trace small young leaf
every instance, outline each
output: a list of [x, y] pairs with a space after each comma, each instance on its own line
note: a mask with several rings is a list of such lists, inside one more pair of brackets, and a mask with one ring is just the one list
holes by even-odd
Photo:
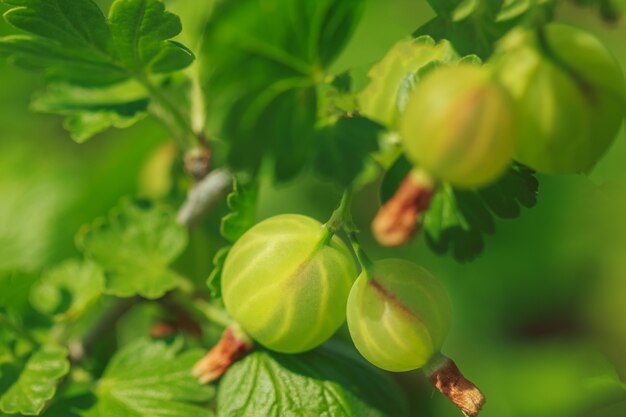
[[249, 182], [247, 184], [240, 179], [234, 178], [233, 191], [228, 195], [227, 200], [228, 207], [232, 211], [221, 219], [221, 235], [233, 243], [255, 224], [256, 220], [256, 211], [258, 191], [258, 184]]
[[218, 415], [223, 416], [253, 417], [282, 416], [316, 417], [320, 416], [335, 417], [403, 417], [407, 415], [406, 401], [391, 378], [359, 358], [329, 347], [322, 347], [310, 352], [298, 355], [286, 355], [263, 351], [256, 351], [234, 365], [226, 374], [221, 382], [218, 397]]
[[82, 230], [77, 237], [77, 242], [86, 255], [101, 265], [106, 273], [106, 292], [121, 297], [139, 295], [152, 299], [159, 297], [176, 286], [180, 277], [168, 267], [183, 251], [187, 244], [188, 238], [186, 229], [175, 221], [175, 212], [165, 207], [145, 202], [125, 200], [104, 219], [99, 220]]
[[62, 321], [75, 319], [91, 306], [101, 295], [104, 289], [104, 274], [94, 262], [82, 262], [71, 260], [59, 265], [45, 274], [32, 288], [30, 297], [32, 305], [43, 314], [52, 315], [55, 321]]
[[67, 358], [68, 353], [65, 348], [53, 345], [46, 345], [37, 350], [33, 355], [18, 363], [4, 364], [0, 370], [0, 411], [11, 414], [16, 413], [27, 415], [36, 415], [40, 413], [47, 401], [55, 395], [57, 381], [68, 373], [70, 367]]
[[381, 125], [366, 118], [358, 117], [342, 117], [334, 125], [326, 127], [318, 131], [316, 138], [318, 142], [317, 148], [318, 150], [315, 160], [316, 173], [334, 180], [344, 187], [349, 186], [365, 166], [365, 160], [369, 154], [378, 150], [378, 142], [379, 136], [384, 129]]
[[58, 114], [67, 116], [65, 126], [70, 132], [74, 140], [79, 143], [85, 142], [94, 135], [111, 127], [124, 128], [132, 125], [143, 118], [147, 111], [149, 101], [145, 90], [136, 83], [131, 81], [100, 88], [85, 88], [62, 84], [55, 84], [48, 86], [44, 92], [36, 94], [31, 101], [31, 109], [35, 111]]
[[221, 277], [224, 264], [230, 250], [232, 246], [227, 246], [220, 249], [216, 254], [213, 259], [213, 268], [207, 282], [209, 288], [213, 297], [217, 298], [221, 297]]
[[169, 346], [163, 342], [156, 342], [142, 339], [118, 351], [108, 365], [102, 377], [98, 382], [95, 392], [97, 399], [93, 407], [82, 414], [86, 417], [212, 417], [213, 413], [207, 407], [199, 404], [207, 402], [215, 395], [213, 387], [200, 385], [192, 376], [191, 369], [196, 361], [202, 357], [202, 351], [190, 351], [180, 354], [177, 347]]
[[422, 68], [437, 62], [449, 62], [457, 57], [450, 44], [445, 41], [436, 44], [430, 37], [423, 37], [417, 40], [405, 39], [395, 44], [380, 62], [373, 66], [368, 73], [371, 81], [359, 94], [358, 98], [362, 114], [388, 127], [394, 126], [398, 112], [398, 96], [403, 84], [408, 77], [415, 77], [418, 71]]

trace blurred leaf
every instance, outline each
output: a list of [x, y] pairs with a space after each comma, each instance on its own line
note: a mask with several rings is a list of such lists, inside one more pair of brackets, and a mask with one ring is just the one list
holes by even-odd
[[552, 0], [541, 0], [534, 2], [523, 0], [427, 0], [437, 16], [422, 26], [415, 32], [414, 36], [428, 35], [437, 40], [446, 39], [451, 42], [457, 52], [462, 55], [475, 54], [485, 61], [493, 51], [495, 43], [514, 26], [522, 23], [537, 24], [550, 17], [556, 1]]
[[234, 178], [233, 191], [227, 196], [227, 202], [230, 212], [221, 219], [221, 235], [233, 243], [239, 239], [243, 234], [255, 224], [256, 220], [258, 189], [258, 184], [251, 182], [244, 182], [240, 179]]
[[415, 83], [418, 70], [435, 62], [449, 62], [457, 57], [450, 44], [444, 40], [436, 44], [431, 38], [426, 36], [419, 39], [404, 39], [395, 44], [379, 62], [371, 68], [368, 74], [371, 82], [359, 94], [360, 113], [390, 128], [394, 126], [399, 108], [399, 93], [403, 84], [409, 82]]
[[149, 101], [145, 90], [135, 82], [126, 82], [100, 88], [86, 88], [73, 86], [65, 84], [52, 84], [44, 92], [35, 95], [31, 103], [31, 109], [35, 111], [58, 114], [67, 116], [64, 126], [69, 131], [76, 142], [81, 143], [89, 139], [94, 135], [111, 127], [123, 128], [131, 126], [145, 116]]
[[327, 416], [332, 417], [402, 417], [407, 415], [406, 402], [398, 388], [390, 377], [362, 360], [334, 349], [323, 347], [310, 352], [298, 355], [286, 355], [265, 351], [257, 351], [238, 362], [228, 371], [221, 382], [218, 397], [218, 415], [223, 416], [262, 417], [272, 415], [309, 417]]
[[70, 366], [67, 357], [67, 349], [52, 345], [47, 345], [42, 347], [29, 358], [19, 363], [5, 364], [0, 367], [0, 410], [8, 414], [17, 413], [28, 415], [36, 415], [40, 413], [47, 401], [55, 395], [58, 380], [68, 373]]
[[0, 240], [0, 271], [34, 271], [42, 267], [52, 256], [56, 234], [56, 220], [72, 203], [77, 194], [75, 179], [65, 177], [57, 168], [56, 175], [50, 175], [55, 163], [50, 160], [48, 150], [40, 147], [16, 145], [8, 146], [8, 138], [3, 134], [1, 141], [5, 144], [0, 150]]
[[348, 187], [365, 167], [365, 161], [369, 154], [378, 150], [378, 139], [380, 134], [384, 129], [381, 125], [366, 118], [358, 117], [342, 117], [333, 125], [325, 127], [317, 132], [318, 147], [315, 162], [316, 171], [321, 175], [334, 180], [344, 187]]
[[104, 290], [105, 282], [103, 273], [96, 263], [71, 260], [62, 263], [46, 273], [32, 288], [30, 297], [32, 305], [39, 311], [44, 314], [52, 315], [56, 321], [72, 320], [78, 317], [94, 303], [98, 300]]
[[213, 297], [217, 298], [221, 297], [221, 277], [224, 265], [224, 264], [232, 246], [227, 246], [220, 249], [216, 254], [213, 259], [213, 268], [207, 282], [209, 288]]
[[183, 46], [168, 40], [182, 31], [178, 17], [164, 11], [164, 5], [156, 0], [116, 0], [110, 10], [109, 24], [103, 13], [92, 0], [4, 0], [9, 5], [14, 7], [5, 14], [6, 21], [13, 26], [29, 34], [8, 36], [0, 39], [0, 54], [8, 55], [13, 61], [26, 66], [43, 70], [49, 78], [74, 84], [88, 86], [113, 84], [144, 73], [156, 73], [169, 72], [187, 67], [193, 60], [193, 54]]
[[323, 83], [327, 77], [326, 71], [346, 43], [359, 17], [364, 0], [304, 2], [300, 0], [271, 0], [265, 1], [243, 0], [222, 3], [208, 28], [202, 52], [206, 58], [204, 89], [210, 92], [208, 101], [211, 128], [230, 143], [228, 162], [236, 169], [256, 173], [266, 157], [271, 160], [277, 180], [287, 180], [296, 175], [308, 162], [313, 144], [313, 134], [317, 112], [317, 95], [316, 86]]
[[211, 417], [213, 413], [207, 407], [193, 404], [208, 402], [214, 395], [213, 387], [200, 385], [192, 376], [191, 369], [194, 364], [202, 355], [202, 351], [190, 351], [180, 354], [177, 347], [168, 345], [163, 342], [156, 342], [143, 339], [118, 351], [108, 365], [102, 377], [98, 382], [95, 392], [97, 399], [95, 406], [81, 414], [85, 417]]
[[158, 298], [178, 285], [179, 276], [168, 267], [183, 251], [188, 243], [187, 230], [176, 222], [174, 212], [166, 207], [141, 201], [124, 200], [119, 207], [112, 210], [107, 218], [98, 220], [81, 231], [77, 238], [79, 245], [86, 255], [100, 264], [106, 272], [106, 292], [121, 297], [139, 295], [152, 299]]
[[512, 219], [518, 217], [521, 213], [520, 205], [529, 208], [535, 206], [538, 187], [538, 183], [532, 171], [520, 165], [514, 165], [500, 180], [484, 188], [474, 191], [467, 191], [455, 190], [446, 185], [442, 185], [436, 194], [428, 210], [424, 215], [423, 224], [426, 241], [435, 252], [442, 254], [450, 251], [455, 259], [460, 262], [471, 260], [478, 256], [484, 248], [483, 235], [490, 235], [494, 233], [495, 227], [494, 215], [503, 219]]
[[[423, 231], [429, 247], [438, 254], [450, 253], [459, 262], [469, 261], [477, 257], [482, 251], [484, 247], [483, 235], [492, 235], [496, 229], [494, 216], [503, 219], [512, 219], [521, 216], [521, 207], [532, 208], [536, 204], [539, 184], [532, 170], [516, 163], [496, 182], [483, 188], [471, 191], [453, 189], [449, 184], [441, 184], [432, 200], [429, 208], [423, 216]], [[381, 187], [381, 199], [383, 203], [390, 199], [412, 167], [410, 162], [402, 155], [391, 167], [386, 174]]]

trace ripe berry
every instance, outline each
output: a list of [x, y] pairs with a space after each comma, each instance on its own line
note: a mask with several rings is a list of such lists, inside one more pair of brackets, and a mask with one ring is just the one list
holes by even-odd
[[400, 131], [408, 158], [419, 167], [424, 169], [436, 178], [460, 187], [478, 187], [494, 181], [503, 173], [511, 160], [516, 140], [513, 106], [508, 93], [498, 84], [493, 81], [491, 73], [486, 68], [467, 64], [436, 69], [425, 77], [412, 92], [400, 122]]
[[347, 316], [349, 329], [355, 346], [364, 357], [373, 364], [385, 370], [399, 372], [421, 368], [439, 351], [449, 330], [451, 319], [451, 304], [446, 291], [439, 281], [422, 268], [408, 261], [395, 259], [376, 261], [369, 273], [363, 272], [354, 284], [348, 299]]
[[328, 339], [344, 321], [346, 302], [351, 287], [357, 274], [351, 253], [341, 239], [330, 234], [329, 230], [316, 220], [302, 215], [287, 214], [276, 216], [261, 222], [249, 230], [236, 242], [226, 259], [222, 275], [222, 289], [225, 306], [230, 314], [252, 338], [272, 350], [288, 353], [303, 352], [314, 348]]

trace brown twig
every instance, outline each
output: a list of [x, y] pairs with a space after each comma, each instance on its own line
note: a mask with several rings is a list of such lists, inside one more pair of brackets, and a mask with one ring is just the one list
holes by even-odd
[[177, 216], [177, 222], [188, 227], [192, 226], [209, 211], [222, 201], [232, 188], [232, 175], [227, 169], [217, 169], [206, 175], [203, 179], [190, 189], [186, 200], [179, 210]]

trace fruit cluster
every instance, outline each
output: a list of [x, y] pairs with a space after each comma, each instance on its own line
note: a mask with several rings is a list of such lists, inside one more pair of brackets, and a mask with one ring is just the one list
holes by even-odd
[[464, 64], [440, 67], [428, 73], [412, 92], [398, 124], [406, 155], [416, 166], [428, 172], [435, 178], [461, 188], [479, 187], [491, 183], [501, 175], [513, 159], [541, 173], [554, 174], [568, 174], [588, 172], [609, 148], [622, 125], [626, 108], [626, 85], [621, 68], [601, 42], [586, 31], [560, 24], [550, 24], [538, 30], [515, 29], [502, 40], [495, 55], [483, 66]]
[[356, 347], [372, 363], [389, 371], [405, 371], [422, 367], [440, 350], [450, 326], [451, 305], [445, 290], [440, 283], [423, 269], [407, 261], [393, 259], [380, 261], [363, 270], [358, 278], [353, 258], [347, 246], [324, 225], [306, 216], [288, 214], [273, 217], [259, 223], [238, 240], [227, 257], [222, 276], [223, 299], [228, 311], [244, 330], [258, 342], [268, 348], [279, 352], [296, 353], [313, 349], [331, 337], [347, 317], [349, 329]]

